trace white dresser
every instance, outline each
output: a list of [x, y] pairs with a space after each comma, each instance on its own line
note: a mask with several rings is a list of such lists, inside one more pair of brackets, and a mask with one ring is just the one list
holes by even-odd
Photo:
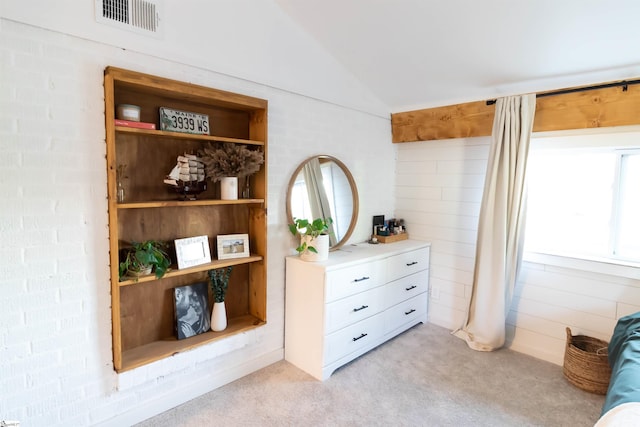
[[349, 245], [330, 253], [329, 260], [322, 262], [304, 262], [296, 256], [286, 258], [285, 359], [320, 380], [326, 380], [334, 370], [418, 323], [427, 321], [430, 243], [407, 240], [388, 244], [371, 245], [367, 244]]

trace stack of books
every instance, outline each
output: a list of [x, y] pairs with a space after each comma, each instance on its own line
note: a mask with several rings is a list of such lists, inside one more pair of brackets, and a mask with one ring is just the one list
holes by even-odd
[[115, 126], [132, 127], [132, 128], [149, 129], [154, 130], [157, 128], [156, 127], [155, 123], [151, 123], [134, 121], [115, 119]]

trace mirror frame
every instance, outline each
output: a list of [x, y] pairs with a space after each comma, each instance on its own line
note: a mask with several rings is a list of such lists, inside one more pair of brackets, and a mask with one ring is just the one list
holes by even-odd
[[343, 162], [332, 156], [326, 155], [316, 155], [305, 159], [296, 169], [293, 173], [289, 182], [286, 200], [286, 211], [288, 224], [292, 224], [294, 222], [291, 210], [291, 194], [297, 178], [306, 163], [315, 158], [323, 160], [329, 160], [334, 162], [341, 168], [349, 183], [352, 192], [353, 208], [350, 223], [345, 235], [333, 246], [328, 250], [334, 251], [340, 248], [351, 236], [356, 226], [359, 210], [359, 197], [357, 187], [354, 179], [350, 171]]

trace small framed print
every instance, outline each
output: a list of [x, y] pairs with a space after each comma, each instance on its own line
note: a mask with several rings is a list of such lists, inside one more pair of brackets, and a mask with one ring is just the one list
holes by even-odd
[[199, 282], [192, 284], [174, 288], [174, 300], [175, 330], [178, 340], [188, 338], [206, 332], [210, 329], [210, 316], [208, 294], [208, 282]]
[[180, 239], [176, 239], [175, 242], [176, 255], [179, 269], [187, 268], [211, 262], [210, 248], [209, 247], [208, 238], [206, 235], [200, 236]]
[[225, 259], [249, 257], [250, 255], [248, 234], [233, 234], [231, 235], [221, 235], [217, 236], [217, 243], [218, 259]]

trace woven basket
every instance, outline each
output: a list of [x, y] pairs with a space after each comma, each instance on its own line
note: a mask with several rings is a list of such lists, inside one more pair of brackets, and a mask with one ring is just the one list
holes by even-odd
[[564, 359], [563, 372], [568, 381], [579, 388], [591, 393], [606, 394], [608, 387], [611, 373], [611, 369], [608, 362], [608, 343], [602, 340], [582, 335], [572, 336], [570, 328], [566, 327], [567, 339]]

